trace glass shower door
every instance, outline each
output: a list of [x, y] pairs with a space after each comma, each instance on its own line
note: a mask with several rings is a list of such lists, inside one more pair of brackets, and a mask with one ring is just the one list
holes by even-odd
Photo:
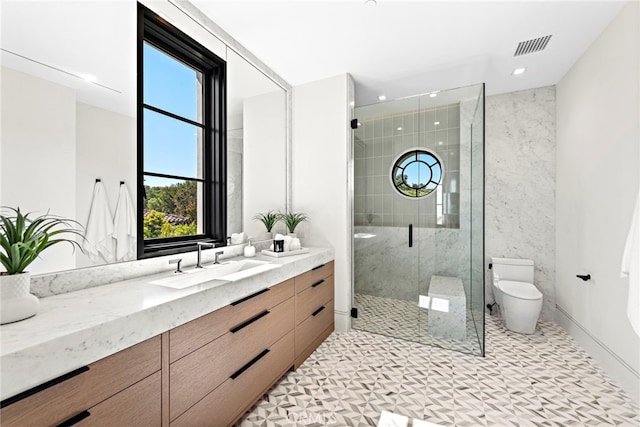
[[482, 354], [484, 341], [483, 214], [483, 141], [484, 129], [482, 85], [466, 87], [411, 97], [357, 108], [356, 115], [360, 124], [354, 135], [354, 305], [358, 310], [358, 317], [353, 324], [355, 328], [475, 354]]
[[[483, 354], [480, 343], [484, 338], [484, 331], [478, 328], [478, 320], [483, 318], [483, 312], [474, 313], [473, 308], [483, 305], [483, 240], [483, 183], [484, 171], [478, 164], [483, 157], [483, 145], [478, 135], [483, 134], [484, 120], [477, 113], [483, 99], [482, 84], [427, 94], [420, 96], [420, 109], [424, 119], [425, 147], [433, 149], [443, 163], [442, 180], [435, 193], [433, 200], [435, 204], [435, 223], [426, 223], [420, 234], [423, 247], [419, 267], [420, 299], [420, 342], [474, 354]], [[422, 212], [433, 212], [432, 205], [425, 205]]]
[[[359, 125], [355, 132], [354, 165], [354, 306], [358, 308], [358, 317], [354, 322], [355, 328], [415, 341], [418, 334], [418, 285], [416, 280], [418, 269], [419, 249], [414, 236], [419, 215], [417, 204], [396, 190], [396, 184], [403, 186], [405, 182], [396, 182], [392, 174], [394, 162], [405, 152], [416, 146], [417, 110], [418, 100], [414, 98], [393, 101], [357, 108], [356, 113]], [[413, 186], [413, 168], [406, 170], [408, 185]]]

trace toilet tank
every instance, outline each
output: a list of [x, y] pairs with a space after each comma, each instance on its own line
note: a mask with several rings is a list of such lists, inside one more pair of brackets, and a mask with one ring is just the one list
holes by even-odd
[[499, 258], [495, 258], [491, 257], [492, 269], [492, 274], [493, 278], [497, 277], [501, 280], [519, 281], [520, 282], [534, 283], [534, 261], [527, 259]]

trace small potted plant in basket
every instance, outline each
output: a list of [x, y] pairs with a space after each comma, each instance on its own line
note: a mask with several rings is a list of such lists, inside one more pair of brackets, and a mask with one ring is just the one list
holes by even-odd
[[[18, 209], [3, 207], [0, 213], [0, 263], [6, 271], [0, 272], [0, 324], [13, 322], [31, 317], [37, 313], [39, 302], [35, 296], [30, 294], [30, 273], [24, 270], [44, 251], [55, 244], [66, 242], [70, 244], [75, 251], [76, 247], [82, 251], [80, 244], [71, 238], [63, 236], [78, 236], [83, 240], [82, 227], [77, 221], [60, 217], [48, 213], [33, 218], [29, 217], [34, 213], [23, 213]], [[80, 230], [73, 227], [78, 226]]]

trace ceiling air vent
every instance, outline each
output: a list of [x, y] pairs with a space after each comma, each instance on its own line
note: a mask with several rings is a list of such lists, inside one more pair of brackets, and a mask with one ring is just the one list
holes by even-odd
[[517, 47], [514, 56], [520, 56], [529, 54], [541, 51], [545, 49], [552, 35], [548, 35], [542, 37], [520, 42]]

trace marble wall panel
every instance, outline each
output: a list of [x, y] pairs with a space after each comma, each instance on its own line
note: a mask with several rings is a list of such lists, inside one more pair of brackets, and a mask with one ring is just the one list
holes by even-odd
[[[486, 97], [486, 103], [485, 240], [485, 268], [491, 257], [531, 258], [535, 264], [535, 284], [544, 295], [544, 301], [541, 320], [553, 320], [555, 310], [555, 118], [555, 86]], [[493, 300], [490, 272], [487, 268], [485, 279], [485, 294], [489, 302]]]

